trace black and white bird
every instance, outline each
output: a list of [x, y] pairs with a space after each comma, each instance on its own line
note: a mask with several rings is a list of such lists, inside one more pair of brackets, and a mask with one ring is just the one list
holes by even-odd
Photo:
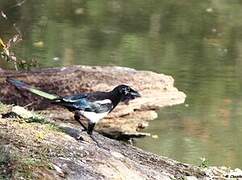
[[[142, 96], [138, 92], [126, 85], [120, 85], [116, 87], [111, 91], [107, 92], [101, 92], [83, 93], [75, 95], [60, 97], [62, 96], [54, 95], [50, 94], [37, 89], [29, 85], [22, 81], [10, 78], [8, 77], [6, 81], [13, 85], [20, 90], [26, 90], [33, 93], [43, 97], [49, 100], [54, 104], [60, 105], [66, 108], [70, 111], [74, 112], [74, 117], [87, 132], [91, 136], [95, 126], [96, 122], [97, 123], [109, 113], [121, 102], [125, 102], [136, 98]], [[86, 128], [79, 118], [82, 116], [88, 120], [88, 125]]]

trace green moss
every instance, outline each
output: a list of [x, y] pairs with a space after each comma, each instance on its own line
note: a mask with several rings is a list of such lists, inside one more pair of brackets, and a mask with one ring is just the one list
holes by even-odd
[[33, 123], [31, 122], [39, 123], [44, 124], [42, 123], [47, 123], [48, 121], [43, 117], [34, 116], [34, 117], [29, 118], [25, 119], [26, 122]]
[[[47, 124], [47, 127], [48, 131], [56, 131], [63, 132], [63, 130], [58, 127], [58, 126], [53, 123], [49, 122], [42, 114], [40, 114], [23, 109], [24, 108], [17, 106], [19, 107], [18, 110], [19, 112], [19, 108], [21, 111], [21, 108], [25, 111], [24, 113], [32, 114], [29, 118], [24, 118], [18, 115], [18, 113], [13, 117], [9, 117], [20, 122], [25, 123], [23, 122], [30, 123], [34, 123]], [[5, 114], [13, 111], [10, 110], [14, 107], [11, 105], [6, 105], [0, 102], [0, 114]], [[19, 114], [23, 113], [23, 112], [22, 112]]]
[[15, 160], [16, 159], [12, 156], [11, 155], [7, 148], [7, 147], [4, 146], [0, 146], [0, 179], [10, 179], [12, 176], [13, 172], [13, 168], [12, 168], [14, 164]]
[[[60, 141], [64, 135], [63, 130], [53, 123], [44, 118], [38, 118], [43, 117], [33, 112], [30, 113], [38, 115], [30, 118], [12, 117], [5, 119], [0, 117], [0, 127], [4, 127], [0, 133], [0, 179], [15, 179], [20, 177], [24, 179], [29, 179], [44, 178], [45, 174], [52, 177], [53, 173], [53, 166], [51, 162], [52, 158], [56, 156], [64, 156], [67, 152], [65, 148], [61, 148], [56, 141], [49, 141], [50, 139], [58, 137]], [[3, 105], [5, 104], [0, 103], [0, 114], [11, 112], [13, 106]], [[8, 147], [7, 149], [4, 147]]]
[[[15, 177], [21, 177], [24, 179], [35, 179], [34, 176], [36, 176], [35, 172], [42, 171], [48, 173], [53, 167], [48, 155], [49, 152], [47, 146], [45, 147], [44, 145], [38, 148], [36, 148], [33, 144], [33, 147], [29, 147], [28, 151], [23, 151], [11, 144], [7, 145], [0, 146], [0, 179], [15, 179]], [[24, 145], [24, 142], [20, 142], [23, 143]]]
[[[35, 179], [35, 177], [43, 176], [42, 172], [51, 175], [51, 169], [53, 169], [53, 166], [51, 162], [51, 157], [60, 154], [64, 153], [64, 150], [58, 147], [55, 143], [51, 144], [46, 144], [46, 140], [58, 136], [62, 137], [62, 130], [56, 125], [50, 122], [44, 118], [38, 118], [41, 116], [32, 116], [34, 117], [25, 119], [20, 117], [16, 117], [9, 119], [0, 119], [0, 126], [4, 126], [4, 130], [0, 132], [0, 179], [15, 179], [15, 177], [21, 177], [24, 179]], [[7, 113], [11, 107], [0, 103], [0, 114]]]
[[22, 159], [22, 164], [25, 164], [27, 166], [39, 166], [41, 164], [41, 160], [39, 159], [34, 158], [30, 157], [27, 158], [23, 160]]
[[47, 128], [50, 132], [51, 131], [63, 132], [63, 130], [56, 125], [52, 123], [48, 123]]
[[16, 170], [15, 175], [17, 177], [22, 177], [26, 179], [33, 179], [34, 177], [34, 176], [33, 172], [37, 170], [35, 169], [49, 169], [49, 164], [47, 161], [43, 161], [42, 159], [30, 157], [25, 157], [27, 158], [22, 158], [19, 162], [19, 164]]

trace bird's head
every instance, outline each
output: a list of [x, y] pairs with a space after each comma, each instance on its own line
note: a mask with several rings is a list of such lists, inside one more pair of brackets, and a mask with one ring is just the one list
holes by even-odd
[[130, 87], [126, 85], [120, 85], [116, 87], [115, 86], [114, 91], [116, 91], [121, 98], [121, 101], [128, 102], [130, 100], [134, 99], [138, 97], [142, 97], [141, 96], [138, 92], [134, 90]]

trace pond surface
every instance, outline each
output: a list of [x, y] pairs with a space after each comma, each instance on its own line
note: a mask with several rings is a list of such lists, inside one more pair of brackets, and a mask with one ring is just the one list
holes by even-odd
[[[117, 65], [158, 72], [172, 75], [175, 80], [175, 86], [188, 95], [185, 104], [162, 109], [159, 113], [159, 117], [150, 124], [146, 131], [159, 136], [156, 140], [150, 137], [138, 140], [136, 144], [143, 149], [181, 161], [199, 165], [201, 162], [200, 158], [205, 157], [210, 165], [223, 165], [242, 168], [242, 23], [242, 1], [236, 0], [206, 0], [202, 1], [192, 0], [131, 0], [127, 1], [117, 0], [28, 0], [21, 6], [14, 6], [17, 2], [13, 0], [1, 0], [0, 9], [7, 15], [8, 21], [0, 16], [0, 37], [6, 41], [16, 33], [12, 25], [14, 22], [23, 34], [23, 40], [13, 48], [16, 56], [28, 60], [37, 59], [42, 67], [65, 66], [75, 64], [98, 65]], [[0, 67], [7, 68], [14, 68], [1, 60]]]

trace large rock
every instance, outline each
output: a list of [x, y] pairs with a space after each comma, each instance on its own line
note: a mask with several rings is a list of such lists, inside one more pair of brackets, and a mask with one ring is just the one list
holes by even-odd
[[[104, 179], [128, 179], [132, 180], [147, 179], [174, 179], [183, 178], [187, 176], [193, 176], [199, 178], [206, 177], [206, 173], [196, 167], [189, 165], [180, 163], [167, 158], [159, 157], [118, 141], [109, 139], [94, 132], [94, 136], [100, 147], [97, 146], [95, 142], [91, 140], [85, 132], [80, 132], [79, 129], [67, 123], [56, 125], [46, 123], [28, 123], [14, 119], [0, 119], [0, 158], [1, 162], [0, 167], [0, 179], [44, 179], [48, 180], [59, 179], [79, 180]], [[75, 140], [80, 134], [84, 141]]]
[[[72, 66], [74, 67], [52, 68], [36, 70], [26, 72], [4, 71], [0, 71], [0, 101], [7, 103], [22, 105], [30, 104], [30, 108], [40, 109], [42, 110], [50, 107], [50, 104], [39, 97], [25, 92], [19, 92], [12, 86], [6, 83], [6, 77], [13, 77], [24, 81], [50, 93], [61, 95], [68, 95], [82, 92], [103, 91], [108, 91], [113, 89], [116, 85], [123, 84], [127, 84], [140, 92], [143, 98], [138, 98], [130, 102], [129, 105], [121, 104], [105, 119], [96, 127], [98, 131], [111, 136], [139, 136], [143, 134], [136, 131], [148, 125], [147, 121], [156, 118], [157, 116], [156, 110], [162, 107], [183, 103], [185, 99], [185, 94], [174, 87], [174, 82], [173, 77], [148, 71], [138, 71], [133, 69], [121, 67], [101, 67], [79, 66]], [[48, 111], [46, 114], [57, 119], [63, 120], [72, 117], [71, 113], [63, 109], [61, 114], [59, 110]]]

